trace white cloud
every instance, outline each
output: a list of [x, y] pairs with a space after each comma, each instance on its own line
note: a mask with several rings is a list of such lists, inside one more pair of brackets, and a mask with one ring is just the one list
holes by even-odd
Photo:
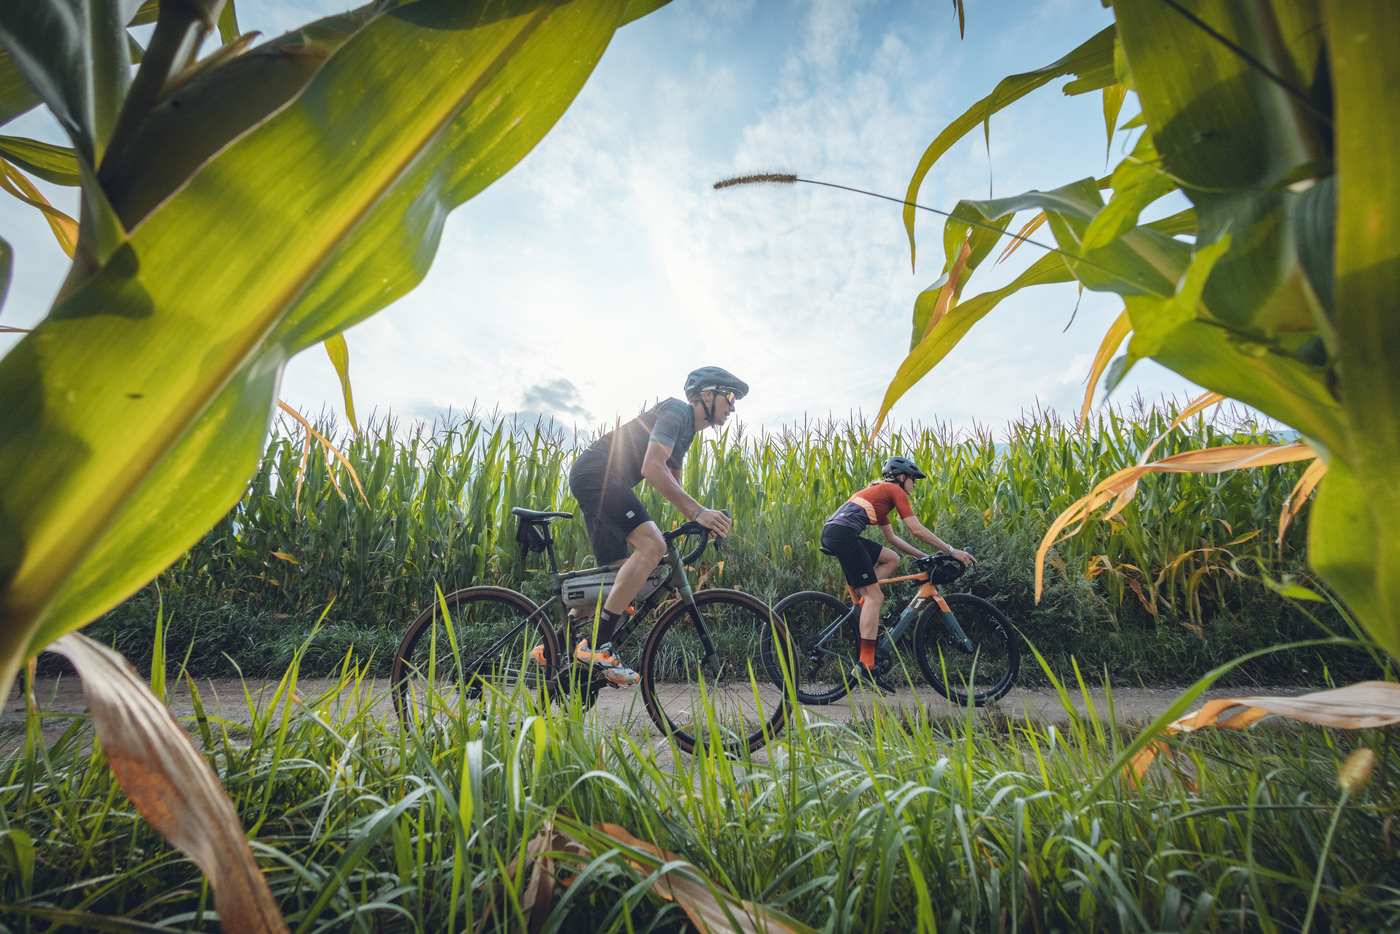
[[[714, 192], [711, 182], [736, 172], [780, 168], [901, 197], [920, 155], [939, 130], [1007, 74], [1047, 63], [1099, 28], [1109, 15], [1096, 7], [1063, 9], [1037, 20], [1029, 6], [970, 18], [967, 41], [958, 40], [955, 21], [919, 2], [681, 0], [620, 32], [571, 110], [521, 165], [449, 219], [435, 264], [421, 288], [349, 333], [357, 408], [427, 418], [473, 406], [603, 423], [678, 391], [686, 371], [701, 364], [726, 365], [755, 387], [739, 409], [745, 421], [773, 426], [801, 420], [804, 413], [874, 411], [908, 346], [912, 302], [941, 266], [941, 217], [920, 215], [918, 273], [911, 276], [899, 205], [812, 186], [764, 186]], [[1004, 423], [1036, 400], [1072, 412], [1083, 390], [1075, 369], [1122, 306], [1111, 296], [1087, 294], [1070, 334], [1059, 334], [1077, 299], [1072, 285], [1024, 293], [997, 310], [895, 407], [896, 420]], [[990, 149], [998, 194], [1054, 185], [1102, 170], [1103, 129], [1096, 95], [1069, 100], [1050, 87], [993, 119]], [[987, 192], [989, 158], [979, 131], [953, 148], [924, 183], [920, 203], [943, 208]], [[22, 246], [37, 272], [16, 277], [14, 320], [37, 319], [61, 277], [30, 259], [36, 221], [4, 203], [0, 233]], [[339, 386], [324, 353], [315, 349], [290, 364], [282, 396], [313, 411], [339, 402]], [[297, 6], [239, 3], [241, 25], [274, 34], [320, 15], [305, 1]], [[1010, 263], [978, 271], [966, 296], [1004, 284], [1036, 256], [1024, 246]], [[1153, 392], [1176, 379], [1143, 367], [1133, 378]]]

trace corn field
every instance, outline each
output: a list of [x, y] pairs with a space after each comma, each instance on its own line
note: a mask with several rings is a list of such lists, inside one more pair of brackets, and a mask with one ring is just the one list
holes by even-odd
[[[917, 515], [946, 540], [977, 553], [982, 564], [957, 585], [995, 601], [1038, 647], [1133, 680], [1178, 680], [1251, 648], [1321, 634], [1303, 609], [1270, 591], [1267, 581], [1306, 579], [1303, 515], [1276, 544], [1279, 510], [1302, 468], [1286, 466], [1213, 475], [1162, 475], [1146, 478], [1135, 501], [1111, 522], [1090, 524], [1050, 552], [1046, 597], [1037, 605], [1030, 594], [1034, 551], [1050, 520], [1103, 477], [1127, 465], [1164, 432], [1156, 456], [1217, 444], [1278, 439], [1236, 411], [1193, 420], [1169, 433], [1177, 408], [1140, 406], [1105, 411], [1083, 431], [1045, 412], [1031, 413], [999, 434], [914, 425], [883, 431], [872, 446], [863, 421], [816, 421], [759, 434], [738, 429], [699, 436], [685, 464], [685, 487], [710, 506], [730, 509], [736, 524], [719, 567], [708, 567], [707, 583], [742, 588], [772, 601], [801, 588], [843, 593], [838, 565], [816, 549], [822, 521], [848, 494], [877, 476], [882, 459], [896, 453], [915, 458], [930, 475], [913, 494]], [[156, 583], [160, 598], [176, 617], [171, 639], [193, 639], [192, 667], [209, 669], [226, 650], [245, 671], [278, 671], [315, 621], [325, 612], [324, 661], [329, 665], [350, 647], [384, 656], [428, 598], [477, 583], [502, 583], [543, 599], [549, 587], [538, 556], [521, 563], [511, 508], [576, 510], [564, 477], [587, 436], [471, 412], [448, 424], [406, 426], [386, 418], [355, 435], [323, 419], [318, 432], [337, 443], [345, 463], [314, 441], [308, 449], [298, 424], [283, 420], [241, 502]], [[152, 587], [98, 623], [93, 632], [134, 657], [149, 657]], [[592, 560], [582, 520], [554, 524], [561, 566], [585, 566]], [[640, 496], [659, 523], [670, 528], [681, 517], [644, 484]], [[1346, 634], [1346, 625], [1327, 604], [1308, 605], [1330, 630]], [[1307, 665], [1289, 657], [1277, 670], [1308, 676]]]

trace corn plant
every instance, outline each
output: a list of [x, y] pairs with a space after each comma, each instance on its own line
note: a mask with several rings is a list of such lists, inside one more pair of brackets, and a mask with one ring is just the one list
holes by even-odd
[[[1056, 685], [1063, 706], [1050, 724], [1009, 709], [991, 714], [947, 708], [900, 711], [872, 701], [868, 716], [845, 722], [804, 715], [759, 754], [686, 756], [640, 721], [603, 719], [522, 693], [490, 698], [483, 718], [447, 716], [403, 730], [362, 669], [346, 662], [328, 684], [307, 685], [294, 662], [285, 679], [217, 700], [186, 681], [170, 685], [195, 702], [188, 723], [200, 754], [214, 765], [260, 857], [277, 907], [298, 929], [359, 931], [680, 930], [714, 905], [735, 915], [712, 930], [825, 931], [1221, 931], [1390, 930], [1400, 923], [1400, 871], [1393, 851], [1400, 749], [1384, 729], [1340, 735], [1309, 725], [1167, 739], [1171, 754], [1135, 785], [1113, 767], [1138, 737], [1119, 724], [1112, 693], [1094, 695], [1075, 678]], [[36, 714], [0, 768], [0, 923], [12, 930], [82, 927], [103, 930], [212, 930], [211, 907], [196, 867], [132, 815], [82, 717]]]
[[[142, 586], [189, 548], [238, 501], [262, 454], [283, 366], [298, 351], [334, 337], [416, 286], [426, 273], [447, 215], [515, 165], [553, 125], [582, 86], [617, 28], [661, 5], [657, 0], [509, 0], [499, 3], [379, 0], [254, 46], [255, 34], [237, 38], [234, 14], [223, 0], [37, 0], [0, 6], [0, 116], [7, 120], [42, 102], [67, 133], [71, 149], [7, 141], [4, 158], [81, 189], [77, 240], [47, 211], [74, 262], [48, 316], [0, 361], [0, 659], [0, 697], [26, 659], [54, 642], [90, 675], [93, 704], [109, 690], [145, 706], [122, 667], [71, 633]], [[253, 865], [237, 827], [223, 837], [173, 835], [209, 872], [230, 930], [275, 930], [283, 925], [261, 897], [256, 911], [240, 911], [239, 885], [221, 886], [224, 861]], [[126, 783], [169, 772], [187, 745], [167, 747], [117, 775]], [[169, 717], [140, 721], [178, 745], [185, 739]], [[154, 21], [156, 28], [143, 49], [128, 32], [129, 25]], [[168, 831], [159, 796], [136, 802]], [[226, 44], [201, 60], [197, 52], [217, 26]], [[220, 807], [218, 786], [196, 782], [180, 786], [205, 789], [207, 808]], [[258, 888], [256, 866], [239, 878]], [[6, 161], [7, 185], [19, 173]]]
[[[952, 144], [1001, 109], [1052, 80], [1072, 75], [1066, 94], [1101, 91], [1110, 143], [1126, 96], [1134, 95], [1142, 111], [1121, 129], [1145, 128], [1127, 157], [1104, 179], [1085, 178], [1052, 191], [957, 204], [944, 228], [944, 277], [916, 301], [910, 353], [888, 389], [882, 414], [1006, 296], [1035, 285], [1069, 281], [1122, 296], [1126, 308], [1103, 340], [1089, 390], [1106, 367], [1110, 389], [1139, 359], [1150, 358], [1224, 397], [1241, 400], [1298, 431], [1326, 466], [1309, 526], [1309, 559], [1387, 653], [1400, 658], [1400, 495], [1393, 480], [1400, 453], [1400, 380], [1392, 361], [1400, 348], [1392, 298], [1399, 289], [1400, 141], [1389, 103], [1400, 71], [1400, 12], [1394, 4], [1317, 0], [1277, 0], [1243, 4], [1221, 0], [1117, 0], [1114, 24], [1047, 67], [1007, 78], [942, 132], [921, 158], [906, 195], [905, 219], [913, 260], [915, 204], [923, 179]], [[1020, 247], [1043, 223], [1056, 243], [1007, 287], [959, 301], [968, 279], [1022, 212], [1035, 212], [1011, 244]], [[1139, 224], [1141, 211], [1179, 190], [1193, 207], [1163, 220]], [[1109, 364], [1114, 351], [1131, 332], [1126, 352]]]
[[[1165, 475], [1143, 479], [1140, 495], [1113, 522], [1088, 525], [1052, 552], [1045, 601], [1035, 606], [1029, 564], [1047, 525], [1103, 475], [1131, 464], [1138, 449], [1180, 418], [1178, 408], [1106, 409], [1084, 432], [1048, 413], [1031, 413], [999, 433], [910, 425], [886, 428], [872, 450], [867, 422], [811, 422], [769, 432], [738, 431], [699, 440], [687, 460], [687, 485], [705, 502], [730, 509], [736, 524], [719, 563], [707, 557], [696, 573], [701, 586], [739, 587], [773, 601], [802, 588], [844, 594], [838, 565], [817, 550], [821, 525], [837, 504], [876, 476], [887, 451], [916, 457], [931, 476], [914, 494], [916, 512], [945, 538], [973, 548], [984, 563], [964, 584], [999, 605], [1032, 638], [1055, 646], [1055, 664], [1108, 664], [1117, 677], [1158, 683], [1205, 672], [1231, 648], [1301, 638], [1315, 629], [1304, 613], [1268, 589], [1263, 579], [1312, 583], [1302, 562], [1303, 528], [1292, 525], [1280, 545], [1272, 531], [1300, 468], [1291, 465], [1215, 476]], [[311, 624], [334, 601], [307, 663], [321, 673], [351, 646], [387, 666], [396, 638], [435, 594], [485, 582], [511, 586], [543, 599], [547, 588], [539, 559], [520, 560], [511, 507], [576, 510], [564, 479], [584, 438], [471, 412], [448, 424], [408, 426], [392, 420], [373, 420], [357, 435], [327, 419], [316, 427], [344, 449], [345, 463], [314, 450], [303, 467], [304, 445], [297, 424], [281, 422], [242, 501], [158, 579], [178, 632], [198, 643], [192, 665], [205, 674], [229, 670], [224, 651], [247, 673], [277, 674]], [[1210, 444], [1277, 442], [1278, 434], [1235, 411], [1180, 424], [1158, 447], [1166, 454]], [[97, 633], [139, 658], [150, 652], [152, 588], [101, 621]], [[581, 518], [552, 526], [562, 565], [586, 567], [592, 558]], [[644, 487], [641, 496], [663, 527], [681, 521], [665, 501]], [[1281, 661], [1266, 677], [1290, 681], [1305, 675]], [[1338, 632], [1345, 623], [1323, 605], [1321, 619]], [[350, 467], [365, 485], [364, 499], [354, 489]], [[1364, 677], [1368, 667], [1342, 666]]]

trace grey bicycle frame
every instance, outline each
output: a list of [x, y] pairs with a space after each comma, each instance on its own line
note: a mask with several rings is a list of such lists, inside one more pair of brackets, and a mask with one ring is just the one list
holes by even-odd
[[[711, 635], [696, 602], [693, 589], [685, 569], [677, 542], [685, 536], [677, 535], [667, 540], [667, 552], [662, 562], [670, 567], [670, 572], [658, 587], [643, 602], [641, 607], [616, 630], [613, 637], [616, 642], [622, 642], [636, 630], [639, 621], [647, 616], [663, 602], [666, 594], [673, 594], [694, 612], [691, 618], [700, 622], [696, 629], [706, 654], [700, 660], [702, 664], [712, 664], [717, 654]], [[526, 625], [541, 615], [557, 604], [563, 606], [563, 592], [566, 582], [581, 574], [591, 573], [597, 569], [568, 572], [559, 572], [553, 546], [552, 537], [548, 525], [544, 524], [551, 579], [554, 585], [554, 594], [534, 612], [520, 622], [520, 626]], [[563, 614], [566, 627], [569, 618], [565, 610]]]
[[[881, 634], [876, 651], [884, 651], [897, 644], [917, 619], [919, 615], [919, 609], [911, 605], [905, 608], [894, 625], [886, 628]], [[961, 650], [970, 654], [976, 650], [952, 612], [939, 606], [940, 616], [947, 632]], [[852, 605], [849, 610], [820, 634], [813, 644], [813, 648], [825, 651], [824, 643], [841, 626], [849, 622], [853, 616], [858, 618], [860, 611], [859, 605]]]

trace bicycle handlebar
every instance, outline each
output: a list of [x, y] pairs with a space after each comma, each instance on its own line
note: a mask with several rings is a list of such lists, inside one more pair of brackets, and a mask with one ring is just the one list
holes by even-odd
[[[663, 533], [663, 537], [668, 546], [678, 539], [691, 535], [699, 536], [699, 542], [695, 548], [681, 559], [683, 565], [691, 565], [711, 542], [712, 531], [694, 521], [688, 521], [672, 531]], [[720, 548], [723, 539], [715, 536], [714, 543], [717, 552]], [[720, 510], [726, 516], [730, 515], [728, 510]]]

